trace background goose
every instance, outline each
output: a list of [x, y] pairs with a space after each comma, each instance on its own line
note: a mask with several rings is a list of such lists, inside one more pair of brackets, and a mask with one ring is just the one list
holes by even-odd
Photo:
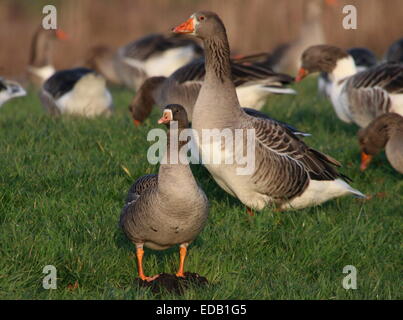
[[92, 70], [85, 68], [76, 68], [72, 69], [58, 71], [45, 82], [40, 93], [40, 98], [43, 105], [48, 112], [53, 115], [64, 114], [70, 114], [86, 116], [109, 115], [112, 111], [113, 106], [112, 97], [106, 86], [106, 79]]
[[332, 83], [330, 91], [330, 98], [337, 115], [342, 121], [349, 123], [353, 122], [361, 127], [365, 127], [374, 119], [383, 113], [392, 112], [403, 114], [403, 65], [395, 63], [385, 63], [369, 69], [365, 71], [358, 73], [353, 58], [345, 51], [337, 47], [326, 45], [319, 45], [308, 48], [303, 54], [301, 60], [301, 68], [295, 81], [299, 81], [312, 72], [327, 72]]
[[53, 43], [55, 39], [64, 40], [68, 39], [68, 35], [60, 29], [55, 30], [53, 29], [47, 30], [40, 26], [35, 33], [32, 40], [31, 47], [30, 58], [28, 68], [28, 75], [30, 80], [34, 85], [41, 86], [48, 78], [54, 74], [55, 69], [52, 63], [52, 55]]
[[150, 34], [119, 49], [117, 53], [117, 62], [116, 64], [117, 72], [121, 80], [127, 87], [138, 89], [145, 79], [152, 76], [168, 76], [176, 70], [194, 59], [202, 56], [204, 50], [193, 40], [175, 36], [167, 36], [160, 34]]
[[[136, 246], [136, 253], [138, 261], [138, 271], [140, 279], [149, 281], [155, 278], [145, 276], [142, 268], [143, 246], [156, 250], [162, 250], [178, 244], [180, 245], [180, 264], [177, 276], [184, 277], [184, 262], [188, 245], [193, 241], [202, 230], [207, 220], [209, 206], [207, 197], [197, 183], [193, 175], [188, 163], [174, 163], [174, 158], [170, 161], [170, 147], [171, 139], [177, 139], [182, 130], [188, 128], [188, 121], [185, 109], [179, 105], [169, 105], [164, 110], [163, 117], [157, 122], [168, 124], [167, 150], [160, 166], [158, 175], [147, 175], [138, 179], [130, 189], [120, 219], [120, 225], [127, 236]], [[177, 121], [178, 125], [177, 129], [171, 128], [171, 121]], [[181, 149], [187, 142], [176, 141]]]
[[91, 48], [86, 57], [84, 65], [89, 68], [94, 70], [105, 77], [108, 82], [115, 84], [123, 84], [116, 70], [117, 58], [116, 51], [107, 46], [99, 45]]
[[388, 160], [394, 169], [403, 174], [403, 117], [395, 113], [388, 113], [378, 117], [369, 124], [367, 128], [360, 130], [358, 135], [361, 149], [361, 171], [366, 170], [373, 156], [380, 152], [384, 148]]
[[300, 57], [303, 51], [310, 46], [321, 43], [326, 43], [326, 39], [321, 20], [322, 19], [323, 7], [325, 4], [334, 6], [337, 0], [310, 0], [305, 5], [305, 13], [304, 22], [300, 30], [298, 37], [292, 42], [281, 45], [275, 49], [267, 61], [268, 65], [272, 67], [274, 71], [287, 73], [288, 74], [295, 75], [298, 70]]
[[26, 91], [16, 82], [2, 78], [0, 76], [0, 107], [6, 102], [11, 99], [17, 97], [24, 96], [26, 95]]
[[[203, 40], [206, 60], [206, 73], [204, 81], [194, 108], [192, 128], [197, 131], [200, 138], [204, 129], [232, 130], [241, 129], [244, 134], [249, 130], [254, 130], [254, 140], [255, 153], [251, 160], [254, 165], [254, 170], [249, 174], [241, 174], [237, 169], [237, 164], [217, 164], [206, 162], [206, 156], [210, 153], [223, 155], [221, 143], [215, 144], [208, 141], [199, 141], [199, 149], [205, 165], [217, 183], [227, 192], [236, 197], [248, 207], [260, 210], [270, 203], [274, 203], [282, 209], [291, 208], [301, 208], [321, 203], [332, 198], [348, 194], [352, 194], [361, 197], [365, 196], [351, 187], [343, 180], [343, 176], [332, 166], [340, 165], [336, 160], [307, 146], [283, 125], [271, 120], [249, 116], [240, 107], [234, 84], [231, 78], [230, 50], [224, 25], [219, 17], [213, 12], [200, 11], [194, 14], [185, 22], [172, 30], [177, 33], [193, 34]], [[234, 157], [240, 156], [239, 152], [245, 152], [236, 149]], [[245, 138], [243, 150], [247, 147]]]
[[[134, 121], [142, 122], [148, 117], [151, 112], [153, 104], [156, 104], [161, 107], [171, 103], [179, 103], [185, 107], [190, 121], [192, 120], [193, 107], [203, 82], [205, 74], [205, 64], [204, 59], [199, 59], [193, 61], [174, 72], [170, 77], [152, 77], [147, 79], [140, 88], [133, 99], [129, 108], [132, 113]], [[269, 68], [257, 65], [250, 64], [246, 65], [233, 61], [231, 65], [232, 78], [236, 87], [238, 98], [242, 106], [251, 108], [260, 109], [266, 101], [267, 96], [273, 93], [280, 94], [297, 94], [294, 90], [285, 86], [293, 82], [293, 78], [287, 75], [275, 73]]]
[[393, 43], [388, 49], [385, 55], [385, 59], [388, 63], [389, 62], [403, 63], [403, 38], [401, 38]]
[[[366, 48], [362, 48], [358, 47], [359, 48], [351, 48], [347, 50], [347, 53], [353, 57], [357, 72], [361, 72], [373, 67], [377, 64], [377, 60], [375, 54], [370, 50]], [[321, 72], [318, 78], [318, 90], [319, 94], [328, 98], [330, 97], [331, 83], [329, 76], [326, 72]]]

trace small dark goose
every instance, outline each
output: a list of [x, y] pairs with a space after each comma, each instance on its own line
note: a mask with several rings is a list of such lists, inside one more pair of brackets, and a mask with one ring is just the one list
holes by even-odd
[[40, 86], [51, 76], [55, 73], [55, 69], [52, 63], [52, 55], [54, 43], [55, 40], [64, 40], [68, 39], [68, 36], [63, 30], [59, 29], [54, 30], [54, 29], [47, 30], [40, 26], [35, 33], [32, 40], [31, 47], [30, 57], [28, 67], [28, 75], [31, 82], [36, 85]]
[[[351, 48], [347, 50], [347, 53], [351, 55], [353, 58], [356, 66], [357, 72], [365, 71], [377, 65], [377, 59], [374, 53], [370, 50], [366, 48], [356, 47], [358, 48]], [[332, 83], [327, 72], [321, 72], [318, 78], [318, 90], [319, 94], [329, 98], [330, 96], [331, 87]]]
[[6, 102], [11, 99], [17, 97], [25, 96], [27, 92], [23, 89], [21, 85], [14, 81], [4, 79], [4, 78], [0, 77], [0, 107]]
[[[220, 18], [213, 12], [202, 11], [193, 14], [188, 20], [172, 30], [177, 33], [184, 33], [196, 36], [203, 40], [206, 60], [206, 74], [196, 102], [194, 107], [192, 127], [201, 138], [203, 130], [208, 129], [232, 131], [254, 132], [254, 144], [253, 171], [249, 174], [240, 174], [236, 163], [204, 163], [206, 167], [220, 187], [230, 194], [237, 198], [249, 208], [260, 210], [270, 204], [275, 204], [281, 209], [293, 208], [297, 209], [320, 204], [330, 199], [349, 194], [364, 198], [362, 193], [354, 189], [343, 180], [344, 176], [338, 172], [334, 166], [341, 165], [338, 161], [309, 147], [286, 127], [272, 120], [250, 116], [240, 107], [234, 84], [231, 78], [230, 50], [224, 25]], [[223, 155], [222, 145], [200, 140], [198, 145], [202, 159], [209, 158], [211, 154]], [[234, 152], [235, 159], [241, 157], [239, 150]], [[243, 144], [243, 151], [248, 147], [245, 140]]]
[[330, 93], [330, 98], [337, 115], [342, 121], [349, 123], [355, 123], [361, 127], [365, 127], [374, 119], [381, 114], [389, 112], [393, 112], [403, 115], [403, 65], [395, 63], [386, 63], [379, 65], [362, 72], [357, 73], [357, 69], [353, 58], [345, 51], [337, 47], [328, 45], [319, 45], [308, 48], [303, 54], [301, 60], [301, 68], [295, 81], [300, 81], [310, 73], [321, 72], [327, 72], [332, 83]]
[[362, 171], [366, 170], [373, 156], [379, 153], [384, 149], [388, 160], [392, 167], [398, 172], [403, 173], [403, 117], [395, 113], [388, 113], [378, 117], [369, 124], [367, 128], [359, 130], [359, 142], [361, 149], [361, 169]]
[[123, 84], [130, 88], [138, 89], [146, 78], [154, 76], [168, 76], [176, 70], [194, 59], [201, 57], [203, 54], [203, 49], [192, 39], [188, 39], [184, 37], [172, 36], [166, 36], [162, 34], [150, 34], [127, 45], [119, 49], [117, 53], [117, 62], [116, 67], [117, 73]]
[[106, 79], [92, 70], [85, 68], [76, 68], [72, 69], [58, 71], [45, 82], [40, 93], [40, 99], [45, 109], [52, 115], [67, 114], [78, 115], [90, 117], [100, 115], [110, 115], [113, 109], [112, 97], [106, 86]]
[[[195, 103], [204, 79], [205, 73], [205, 64], [204, 59], [197, 59], [175, 71], [170, 77], [152, 77], [147, 79], [140, 88], [134, 97], [130, 106], [134, 121], [143, 122], [151, 112], [153, 104], [156, 104], [161, 107], [171, 103], [180, 103], [186, 109], [190, 122], [192, 119], [193, 107]], [[272, 94], [296, 94], [295, 90], [285, 87], [293, 82], [293, 78], [287, 75], [273, 72], [270, 68], [259, 65], [251, 64], [246, 65], [235, 60], [231, 62], [231, 66], [232, 78], [236, 88], [238, 98], [242, 107], [248, 108], [259, 109], [264, 105], [268, 96]]]
[[[156, 278], [145, 276], [142, 265], [143, 252], [143, 246], [156, 250], [163, 250], [178, 244], [180, 245], [180, 264], [177, 276], [184, 277], [184, 263], [188, 245], [195, 239], [202, 230], [207, 220], [209, 207], [208, 200], [205, 194], [196, 181], [188, 163], [175, 163], [175, 155], [171, 164], [170, 152], [171, 138], [176, 139], [180, 150], [187, 142], [179, 141], [178, 137], [183, 130], [189, 127], [188, 121], [185, 109], [179, 105], [169, 105], [164, 109], [163, 116], [158, 122], [168, 125], [167, 150], [160, 165], [158, 175], [145, 175], [137, 180], [130, 189], [120, 219], [120, 225], [127, 236], [135, 245], [138, 264], [138, 276], [143, 280], [151, 281]], [[172, 121], [177, 121], [177, 128], [171, 128]]]

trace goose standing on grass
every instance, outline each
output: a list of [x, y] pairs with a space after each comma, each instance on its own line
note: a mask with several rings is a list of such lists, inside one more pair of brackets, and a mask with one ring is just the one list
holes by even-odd
[[6, 102], [11, 99], [17, 97], [25, 96], [26, 95], [26, 91], [16, 82], [9, 80], [3, 79], [5, 78], [0, 77], [0, 107]]
[[74, 69], [62, 70], [57, 72], [46, 81], [43, 86], [40, 93], [40, 99], [44, 107], [51, 115], [68, 114], [91, 117], [101, 115], [111, 115], [113, 108], [112, 96], [106, 86], [106, 81], [104, 77], [87, 68], [76, 68]]
[[396, 171], [403, 173], [403, 117], [395, 113], [388, 113], [378, 117], [369, 124], [368, 127], [359, 131], [359, 142], [361, 149], [361, 166], [360, 168], [362, 171], [366, 170], [373, 156], [379, 153], [384, 147], [385, 149], [386, 156], [389, 162]]
[[341, 120], [347, 123], [355, 123], [361, 127], [365, 127], [374, 119], [381, 114], [389, 112], [394, 112], [403, 115], [403, 65], [395, 63], [387, 63], [379, 65], [362, 72], [358, 73], [353, 58], [345, 51], [337, 47], [328, 45], [319, 45], [308, 48], [303, 54], [301, 60], [301, 67], [297, 76], [296, 81], [300, 81], [310, 73], [319, 72], [327, 72], [332, 83], [330, 91], [330, 98], [337, 115]]
[[[205, 73], [205, 64], [204, 59], [197, 59], [177, 70], [169, 77], [152, 77], [147, 79], [140, 88], [134, 97], [129, 108], [131, 111], [135, 122], [142, 122], [148, 117], [152, 110], [153, 105], [156, 104], [161, 107], [168, 104], [176, 102], [184, 106], [187, 112], [190, 122], [192, 119], [193, 107], [195, 103], [204, 79]], [[231, 66], [232, 78], [235, 84], [238, 98], [242, 107], [246, 107], [260, 110], [269, 95], [274, 94], [296, 94], [295, 90], [285, 87], [293, 82], [293, 78], [287, 75], [275, 73], [269, 68], [250, 64], [246, 65], [232, 61]]]
[[168, 76], [176, 70], [194, 59], [201, 57], [203, 54], [203, 49], [193, 40], [175, 36], [167, 36], [160, 34], [150, 34], [119, 49], [117, 53], [117, 57], [116, 70], [123, 84], [130, 88], [138, 89], [146, 78], [154, 76]]
[[[178, 141], [178, 137], [183, 130], [189, 127], [188, 121], [185, 109], [179, 105], [169, 105], [164, 109], [163, 116], [158, 122], [168, 125], [167, 148], [162, 162], [160, 166], [158, 175], [145, 175], [137, 180], [130, 189], [120, 219], [120, 225], [127, 236], [136, 246], [136, 251], [139, 277], [143, 280], [151, 281], [157, 277], [146, 277], [142, 268], [143, 246], [156, 250], [163, 250], [178, 244], [180, 245], [180, 265], [176, 276], [184, 278], [184, 263], [188, 246], [198, 235], [203, 229], [208, 217], [209, 204], [206, 195], [196, 182], [188, 163], [178, 162], [175, 156], [171, 159], [172, 152], [170, 148], [173, 141], [178, 144], [180, 150], [188, 141]], [[177, 121], [177, 128], [171, 128], [173, 121]], [[174, 151], [179, 156], [178, 151]]]
[[393, 43], [388, 49], [385, 55], [385, 59], [388, 63], [389, 62], [403, 63], [403, 38], [401, 38]]
[[[355, 62], [356, 68], [357, 73], [368, 70], [368, 69], [373, 67], [377, 65], [377, 60], [375, 54], [370, 50], [366, 48], [356, 47], [358, 48], [351, 48], [347, 50], [347, 53], [351, 55]], [[318, 91], [320, 95], [330, 98], [330, 94], [332, 85], [332, 83], [327, 72], [321, 72], [318, 78]]]
[[52, 53], [55, 40], [64, 40], [68, 39], [68, 35], [60, 29], [55, 30], [53, 29], [47, 30], [40, 26], [34, 35], [32, 40], [31, 47], [30, 58], [28, 66], [28, 76], [31, 82], [32, 83], [37, 86], [41, 86], [47, 79], [55, 73], [55, 69], [52, 63]]
[[[194, 14], [185, 22], [173, 29], [173, 32], [194, 35], [203, 40], [205, 52], [206, 66], [206, 73], [202, 87], [194, 107], [192, 127], [202, 138], [202, 131], [206, 129], [224, 130], [233, 132], [237, 129], [245, 134], [249, 132], [254, 132], [254, 152], [250, 158], [254, 165], [254, 170], [249, 174], [240, 174], [238, 164], [209, 163], [209, 155], [228, 155], [223, 150], [221, 144], [200, 140], [198, 145], [204, 164], [215, 180], [225, 191], [237, 198], [249, 208], [260, 210], [270, 204], [275, 204], [281, 209], [293, 208], [297, 209], [320, 204], [330, 199], [348, 194], [352, 194], [359, 197], [365, 197], [362, 193], [352, 188], [343, 180], [344, 176], [333, 167], [341, 165], [336, 160], [309, 147], [286, 127], [272, 120], [254, 117], [247, 115], [240, 106], [231, 76], [230, 50], [224, 25], [220, 18], [213, 12], [202, 11]], [[237, 160], [248, 146], [245, 138], [235, 151], [233, 157]], [[239, 150], [242, 144], [243, 150]]]

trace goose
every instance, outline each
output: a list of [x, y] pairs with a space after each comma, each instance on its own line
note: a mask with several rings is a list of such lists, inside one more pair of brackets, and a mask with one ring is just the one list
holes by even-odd
[[[367, 70], [372, 67], [374, 67], [377, 63], [377, 59], [374, 53], [370, 50], [366, 48], [356, 47], [358, 48], [351, 48], [347, 50], [347, 53], [351, 55], [354, 60], [355, 66], [356, 64], [357, 73], [363, 71]], [[318, 78], [318, 90], [319, 94], [323, 96], [328, 98], [330, 97], [331, 83], [329, 76], [326, 72], [321, 72]]]
[[87, 54], [84, 65], [90, 69], [92, 69], [106, 78], [107, 81], [113, 84], [122, 84], [121, 80], [118, 75], [116, 70], [116, 66], [117, 62], [115, 50], [107, 46], [103, 45], [98, 45], [91, 48]]
[[45, 82], [40, 92], [40, 99], [46, 111], [53, 115], [68, 114], [85, 116], [90, 117], [100, 115], [111, 115], [113, 107], [112, 97], [106, 86], [106, 82], [105, 78], [90, 69], [84, 68], [76, 68], [58, 71]]
[[[224, 24], [217, 14], [207, 11], [195, 12], [186, 22], [172, 29], [176, 33], [182, 33], [198, 37], [203, 41], [206, 61], [206, 74], [194, 107], [192, 127], [199, 137], [210, 130], [233, 133], [240, 132], [245, 136], [250, 134], [254, 139], [245, 139], [237, 145], [233, 158], [239, 159], [246, 150], [255, 150], [249, 158], [252, 170], [240, 171], [236, 160], [231, 163], [225, 157], [230, 150], [223, 150], [221, 144], [201, 139], [194, 141], [199, 149], [203, 163], [219, 186], [231, 195], [237, 198], [251, 210], [261, 210], [270, 204], [276, 205], [279, 210], [290, 209], [297, 209], [320, 204], [330, 199], [344, 195], [352, 194], [358, 197], [365, 197], [362, 193], [354, 189], [345, 181], [346, 177], [339, 173], [334, 166], [340, 166], [340, 163], [331, 157], [309, 147], [285, 126], [273, 120], [250, 116], [240, 107], [234, 84], [231, 78], [230, 50]], [[224, 156], [226, 163], [218, 163], [208, 159], [211, 154]]]
[[337, 115], [341, 120], [347, 123], [354, 123], [361, 127], [365, 127], [374, 119], [381, 114], [389, 112], [394, 112], [403, 115], [403, 65], [395, 63], [387, 63], [381, 64], [362, 72], [358, 73], [353, 58], [345, 51], [337, 47], [328, 45], [317, 45], [309, 48], [304, 52], [301, 58], [301, 67], [295, 81], [300, 81], [310, 73], [319, 72], [327, 72], [332, 82], [330, 93], [330, 99]]
[[[153, 105], [163, 106], [170, 103], [179, 103], [185, 107], [190, 121], [192, 120], [191, 115], [205, 75], [205, 64], [204, 59], [197, 59], [180, 68], [169, 77], [151, 77], [144, 81], [130, 104], [129, 109], [132, 113], [135, 124], [143, 122], [151, 112]], [[266, 67], [251, 64], [246, 65], [233, 61], [231, 65], [232, 78], [236, 86], [237, 95], [240, 102], [241, 106], [257, 109], [261, 109], [270, 94], [296, 94], [296, 91], [285, 86], [293, 82], [293, 77], [283, 74], [279, 74]]]
[[204, 50], [192, 39], [187, 39], [182, 37], [172, 36], [167, 36], [160, 34], [151, 34], [132, 42], [125, 46], [118, 49], [117, 56], [116, 70], [123, 84], [130, 88], [138, 89], [146, 78], [154, 76], [168, 76], [176, 70], [194, 59], [202, 56]]
[[[157, 123], [168, 125], [167, 150], [160, 165], [158, 174], [151, 174], [143, 176], [134, 183], [129, 190], [125, 205], [120, 216], [120, 226], [128, 238], [135, 244], [138, 267], [138, 273], [140, 280], [153, 281], [158, 276], [150, 277], [145, 276], [142, 265], [143, 252], [143, 246], [156, 250], [163, 250], [178, 244], [180, 245], [180, 265], [176, 276], [185, 278], [184, 265], [187, 248], [203, 229], [208, 218], [209, 204], [207, 197], [196, 181], [188, 163], [175, 160], [175, 155], [171, 161], [172, 151], [170, 147], [172, 142], [179, 145], [179, 149], [187, 143], [187, 141], [175, 141], [183, 130], [189, 127], [186, 111], [181, 105], [173, 104], [165, 107], [162, 118]], [[173, 122], [177, 122], [177, 128], [171, 127]]]
[[380, 152], [384, 147], [385, 149], [386, 156], [389, 162], [396, 171], [403, 173], [403, 117], [395, 113], [387, 113], [378, 117], [369, 124], [365, 129], [361, 129], [358, 134], [361, 151], [361, 165], [360, 169], [363, 171], [366, 170], [373, 156]]
[[272, 67], [274, 71], [281, 72], [293, 75], [297, 73], [299, 65], [299, 59], [303, 51], [310, 46], [322, 43], [326, 43], [326, 39], [321, 20], [322, 19], [323, 7], [325, 5], [334, 6], [337, 1], [335, 0], [326, 0], [325, 2], [322, 0], [310, 0], [305, 4], [304, 13], [304, 22], [300, 30], [298, 37], [292, 42], [278, 46], [269, 57], [267, 61], [267, 64]]
[[403, 38], [402, 38], [392, 43], [392, 44], [388, 49], [385, 55], [385, 59], [388, 63], [389, 62], [403, 63]]
[[51, 76], [55, 73], [55, 69], [52, 63], [52, 54], [53, 42], [56, 40], [65, 40], [69, 38], [68, 34], [60, 29], [51, 29], [47, 30], [40, 26], [35, 33], [32, 40], [31, 45], [30, 57], [28, 67], [28, 76], [31, 82], [35, 85], [40, 86]]
[[25, 96], [26, 95], [26, 91], [22, 87], [21, 85], [14, 81], [4, 79], [4, 78], [0, 77], [0, 107], [6, 102], [11, 99], [17, 97]]

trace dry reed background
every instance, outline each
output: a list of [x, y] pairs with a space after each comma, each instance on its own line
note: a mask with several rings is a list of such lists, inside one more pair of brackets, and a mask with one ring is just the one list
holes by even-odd
[[[71, 38], [68, 42], [55, 44], [54, 63], [57, 68], [65, 68], [80, 65], [89, 47], [99, 44], [107, 44], [113, 47], [117, 47], [148, 33], [155, 32], [169, 32], [171, 27], [181, 22], [196, 10], [205, 9], [216, 11], [225, 21], [232, 47], [236, 52], [249, 53], [272, 50], [276, 45], [291, 40], [296, 37], [303, 18], [303, 7], [305, 0], [146, 0], [60, 0], [56, 1], [30, 0], [0, 0], [0, 19], [2, 26], [0, 30], [0, 42], [2, 46], [0, 53], [0, 75], [20, 78], [24, 73], [28, 60], [31, 37], [43, 18], [42, 7], [46, 4], [54, 4], [58, 9], [58, 26], [69, 33]], [[337, 7], [326, 9], [323, 15], [323, 23], [328, 42], [344, 47], [365, 46], [375, 51], [381, 57], [388, 45], [393, 41], [403, 36], [403, 0], [339, 0]], [[342, 7], [347, 4], [354, 4], [358, 10], [358, 30], [343, 30], [342, 25], [343, 14]]]

